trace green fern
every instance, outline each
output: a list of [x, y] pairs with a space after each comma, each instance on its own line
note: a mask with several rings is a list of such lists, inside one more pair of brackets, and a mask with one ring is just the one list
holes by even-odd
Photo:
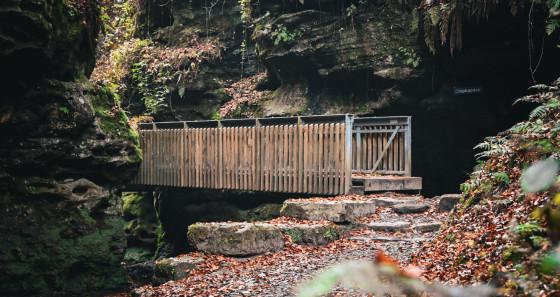
[[527, 132], [531, 125], [530, 122], [521, 122], [517, 123], [513, 126], [507, 130], [506, 130], [505, 134], [523, 134]]
[[531, 119], [542, 118], [548, 114], [548, 106], [546, 105], [541, 105], [537, 107], [530, 112], [529, 119]]
[[495, 181], [505, 183], [507, 185], [508, 185], [512, 182], [511, 181], [509, 177], [506, 172], [502, 172], [497, 174], [496, 174], [493, 179]]
[[484, 142], [480, 143], [473, 148], [478, 149], [484, 150], [481, 152], [474, 155], [478, 159], [485, 158], [489, 158], [495, 156], [499, 156], [507, 154], [512, 152], [511, 146], [509, 147], [507, 138], [497, 137], [487, 137]]

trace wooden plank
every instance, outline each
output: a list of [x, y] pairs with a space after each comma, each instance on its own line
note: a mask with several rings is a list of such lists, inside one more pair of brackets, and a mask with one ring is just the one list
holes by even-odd
[[179, 163], [177, 157], [179, 152], [178, 141], [178, 137], [177, 133], [178, 129], [173, 129], [172, 132], [172, 153], [173, 159], [172, 157], [173, 172], [172, 170], [173, 176], [172, 185], [175, 186], [179, 186], [178, 180], [179, 170], [179, 166], [178, 168]]
[[352, 166], [350, 161], [352, 160], [352, 153], [351, 149], [352, 133], [353, 117], [349, 115], [346, 115], [345, 122], [344, 132], [345, 140], [345, 153], [344, 160], [345, 158], [344, 175], [344, 189], [343, 193], [348, 194], [350, 190], [351, 185], [352, 173]]
[[325, 124], [324, 127], [324, 138], [323, 159], [323, 193], [325, 194], [329, 194], [329, 165], [330, 155], [329, 150], [330, 144], [329, 146], [330, 132], [330, 124]]
[[215, 148], [214, 155], [214, 181], [213, 179], [214, 188], [220, 188], [219, 184], [220, 176], [220, 165], [219, 158], [222, 153], [220, 149], [220, 140], [219, 136], [220, 130], [219, 128], [215, 128], [214, 130], [213, 128], [214, 134], [214, 144]]
[[317, 170], [318, 168], [317, 180], [317, 192], [319, 193], [323, 193], [323, 189], [324, 179], [323, 180], [324, 171], [323, 173], [324, 167], [324, 145], [323, 140], [324, 128], [324, 124], [319, 124], [318, 127], [318, 163]]
[[230, 161], [232, 149], [230, 145], [230, 128], [222, 128], [224, 133], [223, 137], [224, 141], [224, 154], [223, 173], [224, 179], [223, 184], [223, 188], [228, 189], [230, 188], [230, 172], [229, 172], [231, 165], [230, 166]]
[[239, 127], [235, 127], [234, 130], [234, 137], [235, 153], [233, 157], [234, 157], [235, 162], [233, 167], [234, 171], [235, 189], [240, 189], [241, 185], [242, 174], [241, 161], [242, 161], [240, 139], [240, 134]]
[[[158, 145], [154, 145], [154, 167], [153, 172], [154, 178], [153, 176], [154, 181], [153, 185], [159, 185], [160, 169], [158, 165], [159, 161], [159, 154], [160, 146]], [[159, 140], [159, 131], [154, 131], [154, 144], [157, 144]]]
[[264, 127], [258, 127], [259, 135], [259, 143], [258, 141], [259, 148], [258, 152], [259, 158], [259, 168], [258, 166], [259, 171], [257, 173], [257, 177], [259, 185], [259, 190], [262, 191], [264, 190], [265, 176], [264, 174], [265, 170], [265, 164], [264, 160], [265, 154], [265, 144], [266, 138], [265, 131]]
[[290, 191], [289, 190], [288, 173], [290, 169], [289, 163], [288, 151], [290, 150], [289, 137], [288, 130], [289, 126], [284, 125], [283, 127], [282, 125], [282, 134], [284, 139], [283, 147], [284, 145], [284, 157], [282, 163], [283, 163], [282, 178], [282, 187], [281, 191], [285, 193]]
[[250, 177], [249, 181], [250, 185], [249, 190], [257, 190], [255, 189], [256, 181], [256, 173], [255, 175], [256, 169], [257, 160], [256, 153], [257, 153], [256, 146], [256, 128], [254, 127], [250, 127], [249, 130], [251, 147], [250, 145], [251, 154], [251, 158]]
[[299, 158], [298, 158], [300, 142], [299, 139], [299, 130], [298, 126], [294, 125], [293, 127], [292, 125], [292, 140], [293, 138], [292, 147], [292, 193], [296, 193], [298, 192], [299, 174]]
[[280, 143], [280, 139], [279, 126], [275, 124], [274, 129], [273, 135], [274, 143], [273, 150], [274, 154], [273, 171], [273, 191], [278, 192], [279, 186], [280, 166], [281, 148]]
[[311, 132], [310, 134], [311, 138], [310, 142], [312, 159], [311, 158], [310, 177], [310, 184], [311, 192], [313, 193], [317, 193], [317, 186], [316, 179], [318, 171], [317, 168], [318, 150], [318, 146], [317, 148], [318, 141], [317, 124], [313, 124], [312, 126], [311, 124]]
[[277, 148], [278, 158], [277, 167], [277, 181], [276, 192], [283, 192], [283, 181], [284, 159], [284, 135], [283, 131], [284, 125], [279, 125], [281, 126], [277, 126], [277, 142], [278, 140]]
[[190, 159], [190, 187], [195, 187], [196, 185], [196, 134], [196, 130], [192, 128], [189, 132], [190, 151], [189, 155], [190, 155], [189, 161]]
[[264, 161], [266, 165], [265, 166], [265, 186], [264, 190], [266, 191], [270, 191], [271, 187], [271, 163], [272, 153], [271, 146], [272, 148], [271, 133], [272, 127], [270, 126], [266, 126], [265, 129], [266, 138], [265, 149], [265, 156]]
[[320, 159], [319, 152], [319, 125], [314, 123], [313, 128], [313, 161], [312, 174], [313, 192], [317, 194], [320, 193], [319, 188], [319, 176], [320, 172], [319, 171], [319, 157]]
[[250, 189], [249, 188], [249, 169], [250, 163], [249, 161], [251, 156], [249, 148], [249, 132], [248, 127], [244, 127], [243, 126], [241, 136], [242, 134], [242, 140], [244, 160], [244, 176], [242, 189], [246, 190]]
[[185, 188], [186, 184], [186, 161], [185, 163], [186, 144], [185, 129], [181, 129], [180, 132], [180, 140], [181, 152], [180, 156], [181, 170], [181, 182], [180, 186]]
[[[396, 133], [394, 137], [393, 136], [393, 141], [388, 142], [388, 159], [387, 170], [394, 170], [393, 165], [393, 157], [394, 145], [393, 147], [394, 138], [396, 135]], [[388, 127], [391, 128], [391, 126]]]
[[[399, 135], [399, 163], [398, 170], [400, 171], [404, 171], [404, 132], [400, 132]], [[401, 127], [402, 129], [402, 126]]]
[[240, 140], [241, 162], [242, 166], [241, 169], [241, 173], [242, 177], [240, 181], [240, 188], [244, 190], [248, 189], [247, 188], [247, 168], [248, 164], [247, 160], [249, 156], [248, 157], [247, 144], [247, 132], [246, 127], [240, 127]]
[[336, 137], [335, 144], [336, 152], [335, 156], [336, 166], [336, 171], [335, 190], [335, 194], [340, 194], [341, 192], [341, 188], [343, 177], [342, 175], [343, 145], [344, 142], [342, 136], [342, 125], [340, 124], [336, 124]]
[[260, 161], [260, 153], [259, 146], [260, 140], [259, 133], [258, 120], [256, 126], [252, 128], [253, 134], [253, 141], [254, 139], [253, 148], [253, 157], [254, 155], [253, 171], [252, 176], [253, 174], [253, 179], [252, 190], [256, 190], [255, 191], [259, 190], [259, 186], [260, 180], [259, 181]]
[[297, 136], [296, 131], [297, 127], [293, 125], [289, 127], [289, 137], [288, 141], [289, 145], [289, 159], [290, 157], [289, 166], [289, 182], [288, 180], [289, 186], [288, 186], [290, 194], [291, 193], [295, 193], [295, 184], [296, 180], [295, 179], [296, 171], [295, 171], [297, 160], [295, 157], [296, 156], [295, 152], [297, 151], [297, 146], [298, 146], [296, 138]]
[[304, 151], [303, 158], [304, 163], [303, 164], [303, 184], [302, 193], [310, 193], [308, 183], [309, 185], [309, 179], [310, 157], [310, 148], [311, 150], [309, 143], [309, 125], [302, 125], [303, 133], [304, 144], [303, 147]]
[[298, 192], [301, 193], [305, 193], [303, 184], [304, 182], [304, 159], [305, 155], [304, 136], [304, 129], [303, 125], [298, 124], [298, 149], [297, 153], [298, 161], [297, 159], [298, 164], [297, 171], [298, 177], [297, 181], [298, 185]]
[[[383, 134], [379, 133], [381, 134], [377, 134], [377, 140], [378, 144], [377, 149], [377, 154], [376, 163], [382, 164], [381, 163], [380, 159], [382, 159], [382, 155], [381, 153], [383, 149]], [[375, 167], [375, 163], [374, 166], [372, 167], [373, 171]]]

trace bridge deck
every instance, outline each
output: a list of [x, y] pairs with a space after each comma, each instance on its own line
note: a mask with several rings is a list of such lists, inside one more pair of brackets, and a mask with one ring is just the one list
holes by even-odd
[[300, 193], [325, 194], [329, 195], [348, 194], [352, 188], [352, 173], [372, 173], [410, 175], [410, 117], [379, 117], [357, 118], [351, 115], [332, 115], [328, 116], [312, 116], [232, 120], [158, 123], [141, 124], [139, 134], [144, 157], [138, 176], [131, 182], [135, 185], [186, 187]]

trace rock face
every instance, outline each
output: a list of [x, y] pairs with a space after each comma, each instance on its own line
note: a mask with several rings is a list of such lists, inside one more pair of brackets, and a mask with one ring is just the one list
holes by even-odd
[[311, 220], [328, 220], [337, 223], [348, 222], [375, 212], [376, 206], [375, 201], [359, 201], [329, 202], [315, 202], [293, 201], [286, 201], [283, 206], [280, 213], [281, 215], [295, 218]]
[[435, 198], [439, 198], [440, 200], [438, 206], [438, 212], [450, 212], [455, 206], [455, 205], [459, 203], [463, 195], [459, 194], [447, 194], [439, 197], [433, 197]]
[[189, 244], [197, 250], [217, 254], [229, 256], [245, 256], [261, 254], [269, 252], [279, 252], [284, 246], [284, 241], [281, 232], [279, 228], [269, 224], [251, 223], [207, 223], [203, 224], [195, 224], [188, 227], [188, 236]]
[[134, 176], [141, 158], [136, 136], [127, 123], [127, 118], [121, 110], [110, 110], [116, 99], [104, 89], [94, 87], [87, 80], [95, 62], [94, 51], [98, 24], [93, 8], [86, 5], [78, 7], [61, 0], [32, 1], [4, 1], [0, 8], [0, 73], [3, 78], [0, 83], [3, 94], [0, 98], [0, 133], [2, 137], [0, 148], [0, 207], [3, 211], [0, 221], [1, 240], [0, 245], [0, 292], [9, 295], [30, 295], [55, 290], [68, 292], [113, 287], [124, 283], [124, 274], [120, 265], [126, 244], [122, 220], [122, 202], [117, 192], [121, 185]]
[[[270, 95], [253, 104], [243, 103], [229, 117], [248, 117], [277, 115], [351, 113], [380, 116], [409, 115], [413, 117], [412, 143], [413, 175], [423, 177], [423, 194], [432, 195], [455, 191], [475, 164], [471, 148], [487, 135], [493, 135], [524, 119], [531, 107], [511, 104], [533, 84], [527, 73], [527, 28], [525, 18], [500, 15], [475, 25], [465, 20], [463, 50], [452, 57], [444, 47], [435, 57], [429, 53], [419, 32], [411, 27], [416, 25], [411, 10], [415, 5], [404, 7], [391, 3], [368, 1], [364, 4], [326, 0], [314, 1], [251, 1], [249, 10], [241, 14], [235, 1], [227, 1], [214, 5], [203, 0], [181, 1], [155, 1], [166, 8], [152, 9], [149, 24], [159, 26], [151, 29], [153, 39], [168, 47], [187, 46], [191, 37], [196, 36], [201, 40], [218, 38], [224, 47], [220, 60], [201, 64], [200, 75], [192, 80], [183, 80], [173, 87], [169, 99], [170, 110], [162, 120], [180, 119], [185, 120], [210, 119], [231, 96], [223, 91], [231, 85], [227, 82], [267, 71], [267, 79], [257, 89], [271, 91]], [[558, 50], [551, 41], [552, 52], [545, 50], [538, 80], [545, 82], [556, 78]], [[463, 87], [482, 87], [482, 92], [475, 94], [456, 94], [455, 90]], [[244, 24], [241, 15], [250, 15]], [[458, 170], [448, 170], [451, 163]], [[512, 29], [504, 33], [504, 27]]]

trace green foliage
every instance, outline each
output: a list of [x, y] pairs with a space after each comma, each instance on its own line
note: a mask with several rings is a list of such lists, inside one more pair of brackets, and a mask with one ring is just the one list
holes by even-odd
[[421, 59], [419, 55], [412, 49], [408, 49], [400, 46], [398, 50], [405, 64], [414, 68], [416, 68], [420, 65]]
[[494, 176], [494, 181], [505, 183], [507, 185], [508, 185], [512, 182], [511, 181], [507, 173], [505, 172], [500, 172]]
[[291, 237], [293, 242], [296, 243], [300, 243], [302, 240], [303, 232], [297, 228], [290, 228], [286, 230], [283, 233], [290, 236]]
[[66, 107], [60, 107], [59, 110], [66, 114], [70, 113], [69, 112], [68, 108]]
[[[152, 261], [155, 261], [160, 255], [161, 249], [165, 243], [165, 239], [166, 235], [165, 230], [164, 232], [163, 227], [160, 223], [157, 229], [157, 233], [158, 235], [157, 240], [157, 244], [156, 251], [152, 259]], [[190, 225], [189, 228], [189, 230], [191, 226], [195, 226], [194, 225]]]
[[309, 30], [309, 27], [305, 27], [300, 30], [301, 29], [296, 29], [292, 32], [288, 31], [286, 27], [281, 25], [278, 25], [275, 30], [273, 30], [270, 34], [271, 39], [274, 40], [274, 45], [278, 45], [280, 42], [289, 43], [294, 41], [298, 38], [302, 36], [303, 34]]
[[166, 83], [173, 78], [167, 71], [163, 71], [156, 73], [148, 70], [148, 66], [146, 61], [142, 60], [134, 64], [132, 70], [133, 78], [140, 93], [146, 109], [145, 115], [152, 115], [157, 113], [160, 108], [168, 106], [165, 101], [170, 92]]
[[484, 142], [477, 144], [473, 149], [482, 149], [483, 151], [475, 155], [477, 159], [494, 157], [497, 156], [502, 156], [512, 152], [511, 148], [508, 144], [508, 139], [503, 137], [497, 136], [493, 136], [489, 137], [486, 137]]

